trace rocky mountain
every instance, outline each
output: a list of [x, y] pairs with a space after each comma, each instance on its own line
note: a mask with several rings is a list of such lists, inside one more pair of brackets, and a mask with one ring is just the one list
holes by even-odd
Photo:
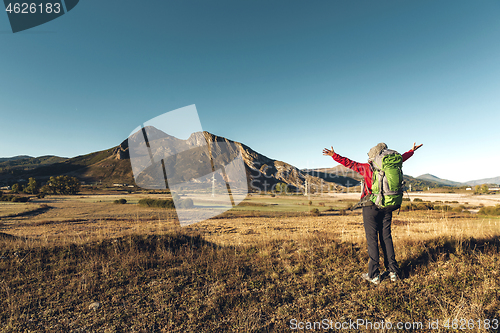
[[[149, 145], [159, 144], [159, 149], [154, 153], [173, 154], [180, 151], [175, 161], [194, 174], [200, 173], [204, 164], [198, 162], [207, 158], [202, 151], [195, 148], [187, 151], [185, 146], [199, 146], [197, 141], [204, 140], [213, 152], [226, 150], [229, 154], [219, 154], [217, 159], [213, 161], [214, 165], [224, 165], [241, 152], [245, 166], [250, 190], [271, 190], [275, 184], [280, 182], [288, 184], [293, 189], [303, 189], [306, 181], [309, 185], [317, 188], [330, 186], [338, 190], [342, 190], [348, 178], [326, 178], [307, 171], [303, 171], [287, 163], [269, 158], [238, 142], [206, 132], [191, 137], [187, 140], [180, 140], [162, 132], [148, 129]], [[135, 184], [130, 159], [131, 153], [128, 139], [117, 146], [109, 149], [55, 162], [27, 169], [14, 167], [7, 171], [0, 169], [0, 185], [9, 185], [33, 176], [43, 182], [51, 176], [65, 174], [76, 177], [87, 183], [93, 183], [97, 182], [105, 184], [122, 183]], [[174, 168], [175, 165], [166, 164], [164, 168]], [[142, 135], [140, 130], [135, 135]], [[130, 140], [135, 140], [133, 135]], [[226, 156], [224, 161], [221, 156]]]
[[[306, 181], [312, 186], [318, 189], [328, 185], [331, 186], [336, 190], [342, 190], [345, 185], [337, 179], [326, 179], [317, 174], [310, 173], [299, 169], [285, 162], [272, 159], [256, 152], [248, 146], [236, 142], [236, 144], [241, 151], [246, 168], [248, 177], [252, 182], [252, 184], [262, 189], [267, 182], [271, 186], [279, 182], [282, 182], [292, 186], [297, 189], [303, 189]], [[208, 142], [218, 142], [228, 140], [205, 132], [206, 137]]]
[[[295, 190], [303, 189], [306, 181], [312, 186], [319, 188], [322, 186], [327, 187], [327, 183], [319, 177], [308, 174], [287, 163], [269, 158], [255, 151], [246, 145], [206, 132], [194, 133], [186, 140], [181, 140], [160, 131], [154, 128], [146, 127], [143, 133], [137, 132], [129, 138], [129, 153], [123, 147], [116, 152], [120, 158], [133, 156], [138, 157], [146, 150], [145, 145], [150, 147], [150, 153], [155, 160], [159, 160], [164, 156], [176, 156], [164, 160], [167, 175], [181, 175], [178, 177], [185, 177], [185, 175], [202, 175], [210, 173], [212, 166], [216, 170], [227, 165], [241, 153], [244, 163], [250, 190], [270, 190], [279, 182], [285, 183]], [[151, 170], [151, 179], [159, 179], [158, 171]], [[342, 186], [332, 182], [328, 185], [340, 190]], [[188, 179], [169, 179], [169, 182], [182, 182]], [[149, 163], [149, 156], [145, 156], [144, 163]], [[147, 144], [142, 142], [145, 135], [148, 140]], [[175, 172], [178, 167], [182, 168], [182, 172]], [[147, 178], [139, 180], [147, 183]], [[145, 177], [149, 176], [147, 171]]]

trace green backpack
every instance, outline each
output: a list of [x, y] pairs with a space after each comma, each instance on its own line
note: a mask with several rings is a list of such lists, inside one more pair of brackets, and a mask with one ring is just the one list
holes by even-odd
[[377, 206], [381, 208], [390, 207], [395, 210], [401, 206], [403, 195], [403, 183], [402, 162], [403, 164], [402, 156], [396, 151], [388, 149], [384, 149], [376, 156], [372, 162], [373, 172], [371, 201]]

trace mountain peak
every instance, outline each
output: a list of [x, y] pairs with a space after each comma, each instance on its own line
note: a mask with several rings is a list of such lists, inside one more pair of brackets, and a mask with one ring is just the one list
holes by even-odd
[[428, 173], [421, 175], [416, 178], [427, 178], [440, 179], [442, 179], [438, 177], [429, 173]]
[[416, 177], [417, 179], [429, 181], [437, 183], [440, 185], [455, 186], [460, 186], [464, 185], [462, 183], [444, 179], [442, 179], [434, 175], [427, 173], [420, 176]]

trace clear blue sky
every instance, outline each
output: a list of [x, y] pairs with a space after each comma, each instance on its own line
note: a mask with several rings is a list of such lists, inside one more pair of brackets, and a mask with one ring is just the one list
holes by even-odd
[[321, 154], [323, 148], [332, 146], [342, 155], [364, 162], [369, 148], [381, 141], [404, 153], [416, 141], [425, 145], [405, 164], [404, 173], [414, 176], [426, 173], [458, 181], [500, 176], [500, 2], [495, 0], [471, 1], [316, 1], [236, 0], [114, 1], [82, 0], [70, 13], [36, 28], [12, 34], [6, 13], [0, 15], [0, 122], [0, 157], [55, 155], [70, 157], [112, 147], [124, 140], [135, 127], [162, 113], [196, 103], [204, 130], [244, 143], [266, 156], [288, 162], [300, 168], [336, 166], [335, 162]]

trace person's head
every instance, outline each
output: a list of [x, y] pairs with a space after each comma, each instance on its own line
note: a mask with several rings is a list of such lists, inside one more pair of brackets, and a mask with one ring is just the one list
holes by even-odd
[[368, 153], [368, 161], [371, 162], [374, 160], [374, 159], [382, 150], [387, 149], [387, 145], [384, 143], [380, 143], [373, 147], [372, 147]]

